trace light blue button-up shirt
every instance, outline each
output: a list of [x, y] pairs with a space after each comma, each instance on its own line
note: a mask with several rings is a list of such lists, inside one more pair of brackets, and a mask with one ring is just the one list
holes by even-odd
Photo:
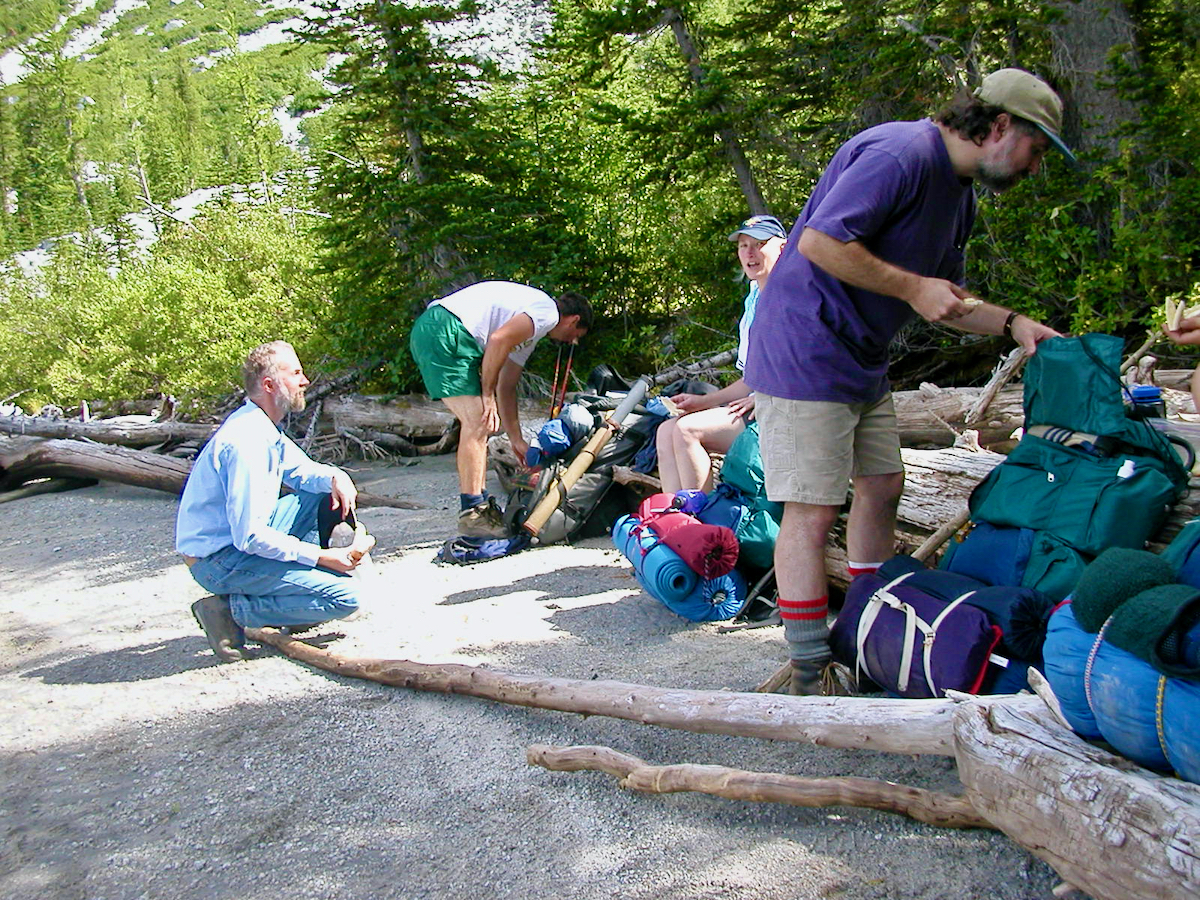
[[243, 552], [271, 559], [316, 565], [321, 547], [270, 527], [269, 522], [279, 497], [281, 483], [297, 491], [329, 493], [336, 468], [314, 462], [250, 399], [244, 405], [230, 415], [198, 455], [184, 489], [177, 518], [176, 548], [181, 554], [200, 558], [233, 544]]

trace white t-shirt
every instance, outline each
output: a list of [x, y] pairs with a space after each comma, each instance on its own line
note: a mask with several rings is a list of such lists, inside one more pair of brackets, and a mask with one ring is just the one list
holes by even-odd
[[547, 293], [529, 286], [505, 281], [484, 281], [463, 288], [430, 304], [444, 307], [459, 319], [483, 350], [492, 334], [516, 315], [523, 313], [529, 316], [534, 326], [534, 336], [517, 345], [509, 355], [509, 359], [524, 367], [537, 342], [559, 323], [558, 305]]
[[739, 342], [736, 367], [739, 371], [743, 371], [745, 367], [746, 356], [749, 343], [749, 331], [754, 318], [759, 294], [758, 282], [751, 282], [749, 291], [744, 301], [744, 311], [739, 323]]

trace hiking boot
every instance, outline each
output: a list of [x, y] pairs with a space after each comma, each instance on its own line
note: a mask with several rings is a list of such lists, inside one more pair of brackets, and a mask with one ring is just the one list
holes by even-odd
[[232, 618], [227, 597], [210, 595], [191, 604], [191, 611], [197, 623], [204, 632], [210, 647], [217, 658], [223, 662], [232, 662], [247, 658], [242, 650], [245, 638], [243, 630]]
[[493, 497], [489, 497], [485, 502], [460, 513], [458, 519], [458, 532], [460, 536], [494, 539], [501, 539], [509, 536], [509, 532], [504, 520], [503, 514]]

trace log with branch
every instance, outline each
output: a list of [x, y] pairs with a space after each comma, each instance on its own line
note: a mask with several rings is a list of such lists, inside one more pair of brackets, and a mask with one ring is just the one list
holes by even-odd
[[787, 802], [807, 806], [834, 804], [883, 809], [946, 827], [995, 827], [1055, 868], [1070, 887], [1088, 891], [1098, 900], [1126, 900], [1130, 897], [1194, 898], [1200, 890], [1200, 787], [1155, 776], [1120, 758], [1088, 746], [1064, 727], [1042, 697], [1028, 694], [986, 697], [958, 695], [938, 700], [802, 697], [659, 688], [625, 683], [514, 675], [463, 665], [344, 657], [273, 629], [248, 629], [247, 638], [275, 647], [291, 658], [337, 674], [412, 689], [470, 695], [515, 705], [623, 719], [695, 732], [808, 742], [818, 745], [905, 754], [924, 753], [954, 755], [965, 791], [961, 797], [864, 779], [815, 779], [686, 764], [659, 768], [608, 748], [530, 748], [526, 757], [533, 764], [571, 771], [595, 769], [616, 775], [631, 789], [654, 792], [693, 790], [731, 798]]

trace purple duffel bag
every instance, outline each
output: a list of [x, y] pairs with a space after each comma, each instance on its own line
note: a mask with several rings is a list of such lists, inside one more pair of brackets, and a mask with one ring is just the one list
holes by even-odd
[[906, 583], [912, 572], [889, 580], [872, 573], [856, 576], [847, 593], [846, 601], [832, 628], [830, 638], [833, 658], [871, 679], [889, 694], [912, 699], [942, 697], [948, 689], [976, 694], [981, 687], [993, 651], [1003, 635], [982, 610], [967, 603], [971, 591], [949, 603]]

